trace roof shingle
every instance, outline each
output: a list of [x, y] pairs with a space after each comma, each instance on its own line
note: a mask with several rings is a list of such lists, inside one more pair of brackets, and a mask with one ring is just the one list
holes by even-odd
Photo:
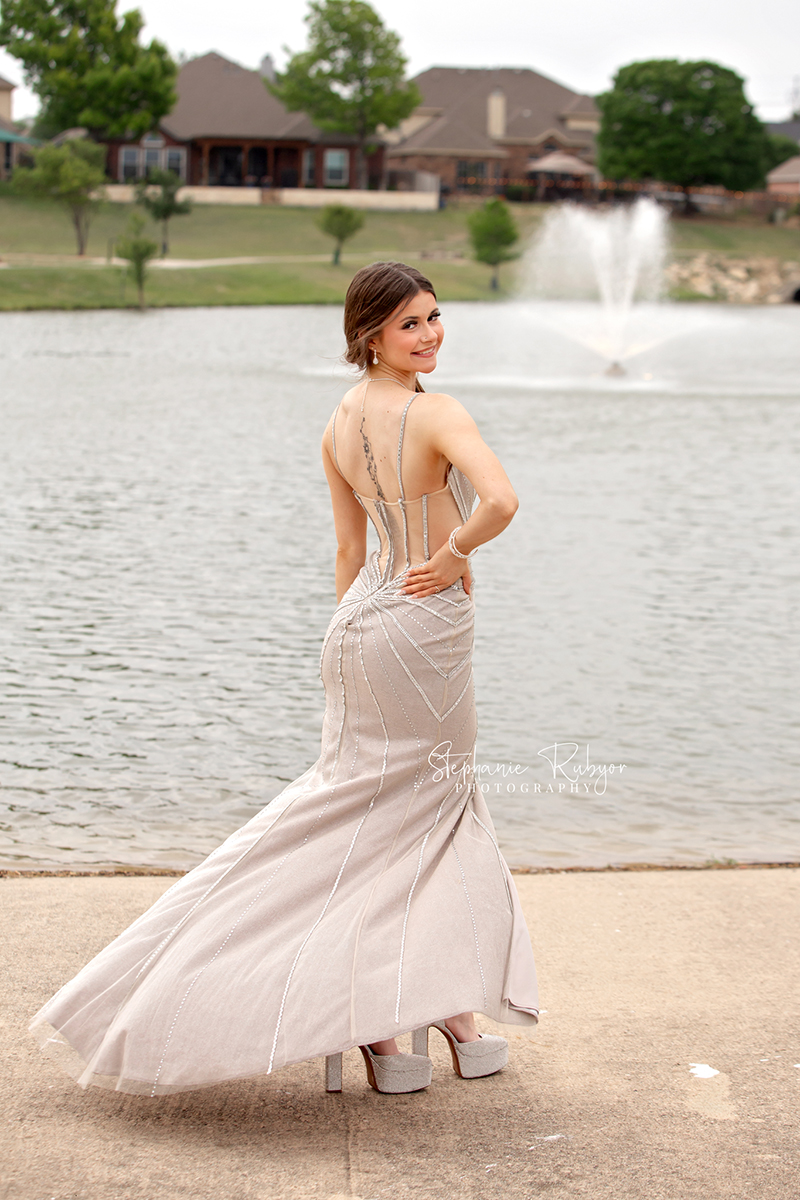
[[[502, 147], [513, 142], [534, 143], [553, 135], [566, 146], [587, 150], [593, 146], [593, 132], [568, 128], [565, 117], [599, 117], [593, 98], [578, 93], [528, 68], [476, 68], [434, 67], [417, 76], [414, 81], [422, 93], [424, 103], [417, 112], [434, 110], [429, 121], [389, 148], [389, 156], [461, 150], [487, 157], [502, 157]], [[489, 97], [499, 90], [505, 99], [505, 136], [496, 138], [488, 134], [487, 116]]]
[[323, 134], [303, 112], [287, 112], [283, 104], [267, 90], [263, 78], [257, 71], [245, 68], [214, 51], [189, 61], [180, 69], [176, 83], [177, 103], [169, 115], [162, 120], [161, 127], [178, 141], [187, 141], [198, 138], [287, 139], [308, 140], [346, 145], [356, 141], [353, 137], [341, 134]]
[[777, 184], [786, 183], [793, 183], [800, 182], [800, 154], [790, 158], [769, 172], [768, 171], [767, 178], [768, 182]]

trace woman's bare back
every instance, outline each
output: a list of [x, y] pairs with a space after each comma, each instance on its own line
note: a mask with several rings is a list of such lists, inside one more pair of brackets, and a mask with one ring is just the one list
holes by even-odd
[[336, 466], [373, 522], [381, 542], [380, 567], [393, 579], [409, 566], [425, 562], [463, 521], [451, 484], [452, 465], [426, 438], [423, 406], [437, 400], [423, 393], [412, 393], [393, 381], [365, 380], [346, 394], [331, 420], [331, 446]]

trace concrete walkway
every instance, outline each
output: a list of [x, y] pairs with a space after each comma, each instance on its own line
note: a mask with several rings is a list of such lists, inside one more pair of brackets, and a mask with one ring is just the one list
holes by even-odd
[[[148, 269], [175, 270], [254, 265], [267, 265], [331, 263], [332, 250], [324, 253], [206, 258], [154, 258], [148, 264]], [[10, 268], [119, 267], [128, 267], [128, 261], [117, 257], [40, 254], [9, 252], [0, 261], [0, 267]], [[396, 257], [397, 251], [377, 250], [365, 252], [341, 252], [341, 262], [361, 263]], [[457, 266], [469, 265], [471, 260], [459, 255], [431, 252], [427, 257], [431, 260]]]
[[[454, 1077], [442, 1038], [431, 1033], [435, 1083], [423, 1094], [383, 1097], [368, 1089], [358, 1051], [345, 1055], [345, 1091], [340, 1095], [324, 1094], [319, 1060], [271, 1076], [153, 1101], [94, 1090], [84, 1093], [43, 1058], [24, 1032], [29, 1018], [57, 987], [169, 886], [169, 878], [0, 878], [3, 919], [0, 1200], [265, 1200], [312, 1197], [316, 1200], [435, 1200], [453, 1197], [499, 1200], [567, 1197], [786, 1200], [800, 1192], [800, 972], [798, 965], [800, 870], [779, 868], [700, 871], [648, 871], [516, 876], [535, 944], [545, 1013], [533, 1036], [512, 1036], [511, 1065], [497, 1077], [469, 1082]], [[719, 1073], [705, 1079], [692, 1076], [689, 1064], [705, 1064]]]
[[[165, 269], [195, 269], [227, 266], [314, 263], [330, 263], [332, 252], [318, 254], [303, 254], [181, 259], [169, 258], [155, 258], [148, 263], [148, 268]], [[129, 261], [116, 257], [39, 254], [15, 252], [4, 255], [2, 266], [22, 268], [104, 267], [108, 266], [127, 267]], [[362, 261], [370, 256], [362, 254], [342, 254], [342, 260]]]

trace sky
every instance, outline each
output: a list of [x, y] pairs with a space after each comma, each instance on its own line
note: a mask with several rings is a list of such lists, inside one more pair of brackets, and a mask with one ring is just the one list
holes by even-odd
[[[524, 3], [512, 0], [372, 0], [387, 27], [399, 33], [412, 75], [432, 66], [528, 66], [580, 92], [594, 94], [607, 88], [617, 68], [633, 61], [652, 58], [711, 59], [733, 68], [745, 78], [747, 94], [762, 119], [776, 121], [788, 118], [793, 87], [800, 107], [800, 3], [796, 0], [773, 0], [766, 10], [748, 0], [673, 0], [657, 9], [641, 0], [572, 0], [568, 3]], [[118, 0], [118, 13], [137, 6], [146, 18], [145, 40], [155, 37], [165, 42], [172, 54], [195, 56], [213, 49], [247, 67], [256, 67], [263, 54], [271, 53], [279, 69], [286, 61], [285, 45], [295, 52], [305, 47], [307, 0], [283, 0], [281, 4], [250, 0], [191, 0], [143, 0], [140, 4]], [[36, 99], [23, 87], [14, 96], [15, 119], [34, 114]], [[0, 75], [22, 85], [22, 73], [18, 62], [0, 50]]]

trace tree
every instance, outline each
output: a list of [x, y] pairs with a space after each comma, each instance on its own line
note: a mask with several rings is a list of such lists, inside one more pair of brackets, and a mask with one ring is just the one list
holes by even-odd
[[13, 176], [13, 189], [21, 194], [51, 199], [65, 206], [70, 212], [76, 235], [78, 256], [86, 253], [91, 215], [97, 205], [99, 191], [105, 180], [105, 148], [84, 139], [70, 140], [59, 146], [45, 145], [33, 151], [34, 167], [17, 167]]
[[117, 240], [116, 251], [118, 256], [128, 261], [129, 265], [128, 270], [136, 283], [140, 310], [144, 311], [146, 307], [144, 288], [147, 272], [147, 263], [158, 254], [158, 243], [142, 236], [146, 219], [140, 214], [135, 212], [130, 215], [127, 234]]
[[161, 223], [162, 233], [161, 255], [165, 258], [168, 253], [168, 223], [172, 217], [189, 214], [192, 210], [192, 203], [190, 199], [181, 201], [177, 199], [177, 192], [183, 185], [179, 177], [174, 171], [150, 170], [147, 177], [138, 182], [136, 189], [136, 203], [142, 205], [154, 220]]
[[495, 198], [489, 200], [479, 209], [469, 215], [468, 226], [474, 254], [477, 261], [490, 265], [493, 269], [491, 284], [493, 291], [499, 288], [499, 268], [501, 263], [512, 260], [519, 255], [509, 249], [518, 239], [519, 235], [517, 227], [509, 208], [502, 200]]
[[358, 187], [366, 187], [365, 149], [381, 124], [392, 130], [421, 103], [421, 95], [414, 84], [404, 84], [405, 57], [401, 53], [399, 36], [385, 28], [378, 14], [363, 0], [311, 0], [309, 13], [305, 18], [310, 30], [308, 49], [291, 57], [284, 72], [267, 85], [290, 111], [303, 111], [324, 131], [348, 134], [357, 139]]
[[747, 190], [762, 185], [769, 157], [767, 132], [745, 96], [743, 79], [734, 71], [709, 61], [649, 60], [628, 65], [617, 72], [612, 89], [596, 98], [603, 117], [598, 140], [598, 167], [609, 179], [651, 178], [679, 185], [685, 192], [685, 211], [691, 211], [690, 187], [718, 184], [733, 190]]
[[49, 136], [71, 127], [85, 127], [94, 138], [139, 136], [155, 128], [176, 102], [174, 83], [178, 71], [165, 46], [154, 39], [146, 47], [138, 42], [144, 21], [138, 10], [129, 11], [118, 20], [115, 11], [116, 0], [3, 0], [0, 27], [0, 44], [23, 64], [26, 81], [39, 96], [43, 107], [36, 126], [40, 136]]
[[364, 223], [364, 214], [350, 207], [333, 204], [324, 207], [320, 212], [317, 218], [318, 227], [324, 232], [335, 239], [335, 244], [332, 261], [332, 265], [338, 265], [340, 261], [340, 254], [343, 243], [361, 229]]

